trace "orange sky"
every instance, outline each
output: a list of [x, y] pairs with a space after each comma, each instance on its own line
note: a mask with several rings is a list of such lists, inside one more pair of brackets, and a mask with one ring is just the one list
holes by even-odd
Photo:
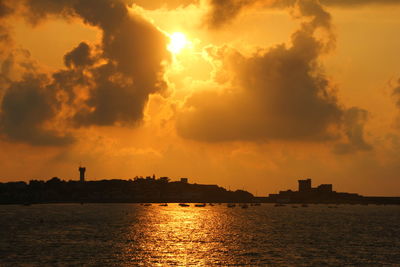
[[[0, 181], [47, 179], [57, 176], [63, 179], [78, 179], [78, 164], [86, 165], [88, 179], [130, 178], [155, 174], [172, 178], [189, 177], [191, 182], [220, 185], [232, 189], [244, 189], [260, 196], [290, 188], [295, 189], [297, 179], [311, 177], [315, 183], [334, 183], [334, 190], [373, 195], [400, 195], [400, 104], [400, 52], [400, 5], [392, 1], [330, 1], [281, 1], [265, 0], [220, 2], [216, 0], [188, 1], [139, 1], [101, 0], [97, 1], [17, 0], [0, 0], [0, 70]], [[187, 38], [175, 50], [168, 48], [177, 31]]]

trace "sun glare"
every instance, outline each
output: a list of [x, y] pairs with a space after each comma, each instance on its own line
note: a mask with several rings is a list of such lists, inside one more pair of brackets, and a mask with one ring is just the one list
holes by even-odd
[[179, 32], [175, 32], [169, 36], [170, 38], [170, 42], [167, 48], [170, 52], [174, 54], [178, 54], [187, 46], [188, 42], [185, 35], [184, 34]]

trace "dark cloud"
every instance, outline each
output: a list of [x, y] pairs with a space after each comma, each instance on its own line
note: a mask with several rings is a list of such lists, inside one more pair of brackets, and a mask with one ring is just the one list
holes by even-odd
[[348, 140], [346, 143], [340, 143], [335, 146], [334, 152], [338, 154], [346, 154], [353, 153], [357, 151], [367, 151], [372, 150], [372, 146], [365, 141], [364, 134], [364, 126], [368, 119], [368, 111], [356, 107], [352, 107], [344, 112], [343, 121], [343, 126], [345, 135]]
[[13, 43], [7, 43], [9, 46], [1, 63], [0, 88], [0, 137], [6, 140], [14, 142], [24, 143], [36, 146], [64, 146], [73, 143], [74, 139], [68, 131], [64, 131], [56, 125], [62, 104], [59, 98], [59, 90], [56, 90], [55, 83], [50, 80], [47, 75], [39, 72], [36, 62], [32, 59], [29, 51], [19, 48], [13, 47]]
[[154, 10], [162, 8], [171, 9], [176, 9], [180, 7], [185, 7], [191, 4], [197, 4], [201, 1], [199, 0], [170, 0], [166, 1], [154, 0], [126, 0], [126, 1], [129, 5], [134, 4], [135, 4], [149, 10]]
[[337, 125], [340, 121], [342, 110], [333, 94], [328, 81], [317, 62], [319, 56], [325, 48], [325, 43], [314, 38], [314, 31], [320, 28], [329, 31], [330, 27], [330, 17], [315, 1], [307, 1], [299, 3], [299, 12], [304, 16], [311, 17], [311, 22], [302, 24], [302, 28], [292, 35], [292, 46], [288, 48], [283, 44], [266, 51], [259, 52], [251, 57], [246, 58], [237, 52], [223, 55], [225, 67], [230, 68], [235, 74], [233, 81], [233, 89], [222, 93], [211, 92], [195, 94], [187, 103], [189, 112], [181, 116], [178, 122], [178, 132], [185, 137], [204, 141], [285, 139], [298, 140], [323, 140], [333, 138], [329, 131], [330, 127]]
[[[394, 99], [396, 107], [400, 110], [400, 79], [399, 79], [393, 90], [392, 95]], [[400, 115], [397, 115], [395, 119], [395, 123], [394, 127], [400, 129]]]
[[133, 124], [138, 123], [142, 119], [144, 106], [147, 102], [149, 92], [135, 85], [132, 80], [125, 80], [117, 70], [115, 66], [111, 64], [107, 64], [97, 68], [92, 71], [94, 77], [95, 87], [90, 88], [90, 97], [85, 102], [85, 106], [79, 110], [74, 117], [74, 121], [78, 126], [91, 125], [97, 125], [104, 126], [117, 124]]
[[391, 5], [400, 4], [399, 0], [321, 0], [322, 5], [332, 6], [336, 6], [349, 7], [353, 6], [372, 5]]
[[1, 132], [8, 140], [27, 143], [34, 145], [49, 146], [57, 146], [70, 144], [73, 140], [70, 136], [66, 136], [59, 133], [54, 130], [49, 129], [46, 123], [55, 118], [57, 110], [60, 104], [56, 97], [55, 93], [48, 90], [46, 86], [46, 76], [30, 76], [24, 77], [23, 81], [13, 82], [7, 90], [2, 100], [0, 118], [0, 126]]
[[396, 104], [399, 109], [400, 107], [400, 79], [399, 79], [397, 84], [393, 91], [393, 95], [396, 99]]
[[[80, 17], [86, 23], [100, 28], [103, 32], [102, 42], [97, 57], [98, 61], [94, 63], [90, 51], [89, 44], [82, 43], [72, 51], [65, 55], [65, 62], [68, 67], [85, 67], [87, 72], [91, 72], [93, 78], [88, 89], [90, 96], [74, 117], [76, 124], [81, 126], [92, 125], [135, 124], [143, 118], [143, 109], [148, 99], [149, 94], [161, 91], [166, 87], [163, 78], [163, 62], [169, 60], [169, 54], [166, 49], [167, 39], [160, 31], [147, 21], [137, 15], [130, 14], [124, 1], [108, 0], [71, 0], [66, 1], [44, 0], [27, 1], [30, 21], [37, 22], [48, 15], [53, 14], [65, 16]], [[99, 66], [98, 62], [105, 62]]]
[[231, 20], [238, 15], [243, 8], [252, 5], [258, 2], [254, 0], [210, 0], [211, 9], [206, 18], [206, 23], [213, 28], [219, 28], [227, 22]]
[[[7, 23], [6, 23], [5, 19], [14, 12], [14, 10], [10, 4], [9, 1], [5, 0], [0, 0], [0, 43], [9, 43], [11, 40], [11, 38]], [[5, 51], [0, 51], [0, 55], [3, 54], [1, 53]], [[5, 50], [3, 47], [2, 50]]]
[[[49, 77], [45, 91], [36, 81], [35, 86], [23, 90], [18, 88], [22, 95], [16, 94], [15, 85], [19, 88], [27, 86], [27, 82], [15, 83], [6, 91], [3, 106], [10, 102], [17, 103], [31, 97], [38, 103], [47, 103], [57, 95], [62, 103], [69, 108], [69, 117], [65, 118], [70, 126], [78, 127], [94, 125], [134, 125], [140, 122], [143, 117], [143, 110], [148, 100], [150, 94], [161, 92], [167, 87], [163, 78], [165, 62], [170, 61], [170, 55], [166, 49], [168, 38], [153, 25], [138, 15], [129, 11], [125, 1], [121, 0], [20, 0], [12, 2], [16, 7], [21, 4], [23, 8], [18, 9], [33, 26], [55, 17], [68, 19], [79, 18], [86, 24], [99, 28], [102, 33], [101, 43], [93, 45], [83, 41], [64, 56], [64, 63], [67, 68], [57, 71]], [[2, 121], [4, 134], [17, 141], [24, 141], [31, 143], [47, 144], [44, 140], [44, 133], [40, 131], [43, 120], [51, 120], [53, 111], [52, 106], [46, 109], [37, 121], [25, 126], [32, 129], [25, 131], [32, 134], [31, 138], [22, 134], [16, 137], [16, 133], [11, 126], [15, 114], [24, 121], [23, 116], [29, 117], [29, 112], [12, 113], [6, 106], [2, 108], [5, 113]], [[7, 70], [7, 62], [3, 61], [3, 69]], [[58, 145], [55, 138], [50, 144]], [[28, 71], [37, 75], [37, 70]], [[33, 90], [40, 90], [35, 95]], [[27, 93], [30, 97], [24, 98]], [[14, 129], [19, 129], [17, 124]]]
[[13, 10], [7, 2], [9, 1], [2, 0], [1, 2], [0, 0], [0, 17], [4, 17], [11, 14], [13, 11]]
[[94, 61], [93, 60], [91, 56], [90, 48], [88, 44], [84, 42], [81, 42], [78, 47], [77, 47], [70, 52], [65, 55], [64, 58], [64, 62], [66, 66], [70, 68], [73, 67], [77, 68], [92, 65]]
[[261, 8], [286, 8], [295, 6], [297, 2], [299, 4], [310, 2], [320, 3], [324, 6], [343, 7], [354, 7], [366, 5], [389, 5], [400, 4], [400, 1], [396, 0], [209, 0], [210, 8], [208, 13], [205, 18], [206, 24], [211, 28], [219, 28], [233, 20], [245, 9], [254, 7]]
[[[311, 18], [308, 22], [302, 24], [301, 28], [292, 35], [292, 45], [288, 47], [282, 44], [267, 51], [261, 51], [250, 57], [246, 57], [237, 52], [221, 49], [216, 53], [208, 54], [220, 54], [223, 62], [223, 68], [228, 69], [234, 73], [234, 78], [230, 82], [230, 86], [221, 92], [207, 91], [195, 93], [186, 103], [184, 110], [178, 116], [177, 130], [180, 135], [186, 138], [208, 142], [246, 140], [252, 141], [273, 139], [319, 141], [338, 139], [343, 134], [342, 128], [348, 129], [346, 133], [350, 141], [360, 141], [355, 147], [362, 148], [357, 130], [362, 129], [363, 120], [341, 106], [338, 101], [331, 85], [318, 61], [320, 55], [325, 53], [333, 45], [335, 40], [330, 30], [331, 26], [331, 17], [316, 1], [302, 1], [297, 4], [300, 15]], [[328, 33], [324, 39], [317, 39], [314, 34], [318, 29]]]

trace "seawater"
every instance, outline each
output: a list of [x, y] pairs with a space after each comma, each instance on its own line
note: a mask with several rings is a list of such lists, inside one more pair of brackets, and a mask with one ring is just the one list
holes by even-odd
[[137, 204], [47, 204], [45, 205], [19, 206], [15, 205], [0, 206], [0, 266], [210, 266], [249, 266], [344, 266], [348, 265], [367, 266], [400, 266], [400, 206], [382, 206], [340, 205], [335, 208], [324, 205], [312, 205], [305, 207], [289, 205], [282, 207], [275, 207], [269, 203], [259, 206], [252, 206], [247, 209], [229, 208], [225, 205], [220, 205], [201, 207], [183, 207], [173, 204], [163, 207], [154, 204], [148, 207]]

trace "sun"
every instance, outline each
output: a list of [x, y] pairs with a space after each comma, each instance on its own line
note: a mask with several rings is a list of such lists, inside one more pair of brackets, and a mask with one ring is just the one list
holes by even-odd
[[179, 54], [188, 44], [189, 43], [186, 37], [183, 33], [179, 32], [176, 32], [169, 35], [170, 39], [170, 43], [168, 44], [167, 48], [171, 53], [175, 54]]

